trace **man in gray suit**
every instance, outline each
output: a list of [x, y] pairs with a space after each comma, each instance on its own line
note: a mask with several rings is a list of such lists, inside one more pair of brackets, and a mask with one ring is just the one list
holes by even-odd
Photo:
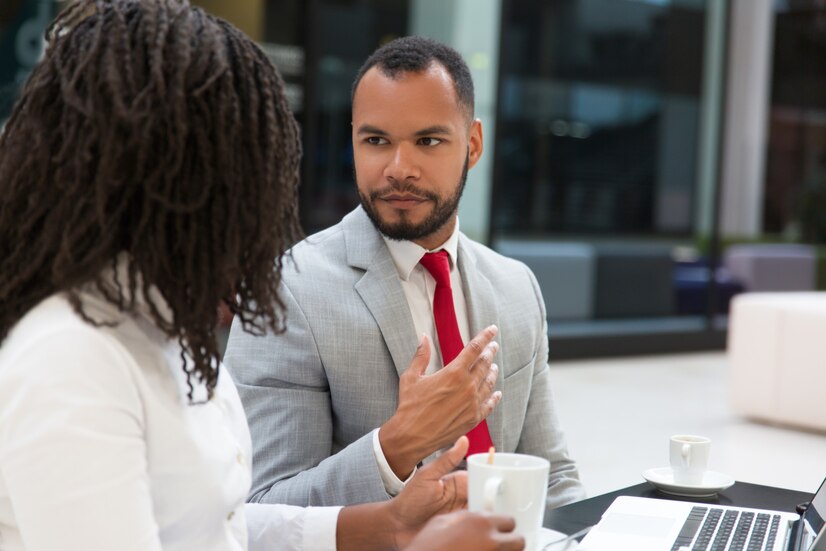
[[[457, 52], [432, 40], [412, 37], [395, 40], [376, 51], [361, 68], [354, 85], [352, 128], [356, 181], [362, 205], [335, 226], [303, 240], [292, 251], [293, 262], [283, 268], [282, 285], [288, 324], [285, 333], [254, 338], [241, 330], [236, 318], [225, 357], [243, 400], [252, 433], [254, 476], [250, 500], [305, 505], [340, 505], [382, 500], [398, 493], [419, 464], [473, 428], [483, 447], [492, 442], [498, 451], [526, 453], [547, 458], [551, 463], [548, 504], [553, 507], [585, 497], [554, 411], [547, 362], [548, 346], [544, 305], [535, 277], [527, 267], [474, 242], [459, 232], [457, 209], [468, 171], [480, 158], [483, 147], [481, 122], [473, 117], [473, 85], [467, 66]], [[476, 332], [490, 336], [498, 328], [498, 338], [472, 367], [452, 362], [442, 368], [448, 340], [467, 343]], [[427, 252], [446, 251], [445, 271], [440, 282], [420, 263]], [[455, 339], [445, 333], [442, 311], [448, 302]]]

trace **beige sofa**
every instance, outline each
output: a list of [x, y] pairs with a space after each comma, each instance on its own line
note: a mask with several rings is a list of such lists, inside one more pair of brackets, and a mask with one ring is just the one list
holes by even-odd
[[822, 431], [826, 431], [826, 292], [787, 292], [783, 293], [745, 293], [734, 298], [731, 309], [728, 342], [728, 352], [730, 368], [730, 400], [735, 412], [760, 420]]

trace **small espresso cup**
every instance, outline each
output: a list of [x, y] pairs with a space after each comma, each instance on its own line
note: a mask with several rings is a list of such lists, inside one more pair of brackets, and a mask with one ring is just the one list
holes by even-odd
[[516, 526], [514, 532], [522, 536], [526, 541], [525, 551], [533, 551], [537, 550], [538, 533], [543, 521], [547, 494], [548, 477], [550, 464], [546, 459], [529, 455], [510, 453], [493, 453], [493, 464], [488, 464], [489, 453], [470, 455], [467, 460], [468, 482], [468, 507], [470, 511], [503, 514], [514, 518]]
[[692, 435], [681, 435], [673, 435], [670, 439], [670, 463], [675, 483], [686, 485], [701, 485], [708, 466], [711, 440], [705, 437]]

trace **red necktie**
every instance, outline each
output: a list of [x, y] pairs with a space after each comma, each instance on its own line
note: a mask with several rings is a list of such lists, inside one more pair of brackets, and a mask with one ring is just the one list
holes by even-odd
[[[444, 365], [448, 364], [460, 353], [464, 346], [457, 323], [451, 286], [449, 262], [447, 252], [442, 250], [434, 253], [425, 253], [420, 262], [436, 280], [436, 285], [433, 306], [434, 318]], [[483, 420], [467, 434], [469, 441], [468, 455], [476, 453], [487, 453], [492, 444], [486, 420]]]

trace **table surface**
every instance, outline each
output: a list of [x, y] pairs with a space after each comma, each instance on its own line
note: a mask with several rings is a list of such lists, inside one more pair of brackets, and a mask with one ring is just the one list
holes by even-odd
[[564, 533], [569, 534], [597, 523], [603, 513], [617, 497], [623, 495], [711, 504], [738, 506], [781, 511], [796, 512], [795, 506], [811, 499], [813, 494], [798, 491], [742, 482], [738, 482], [713, 498], [695, 498], [671, 496], [655, 489], [647, 483], [643, 483], [581, 501], [555, 509], [546, 511], [544, 522], [545, 527]]

